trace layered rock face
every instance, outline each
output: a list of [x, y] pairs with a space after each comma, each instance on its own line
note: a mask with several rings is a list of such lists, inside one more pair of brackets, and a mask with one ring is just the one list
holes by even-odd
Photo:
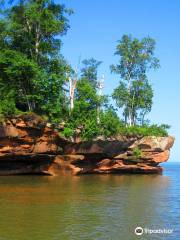
[[34, 115], [25, 115], [7, 121], [2, 125], [0, 127], [0, 175], [23, 174], [43, 174], [54, 175], [73, 174], [73, 175], [89, 173], [161, 173], [163, 168], [157, 165], [168, 160], [171, 148], [174, 142], [174, 137], [144, 137], [140, 139], [136, 138], [122, 138], [107, 140], [100, 140], [87, 142], [73, 143], [68, 141], [62, 137], [48, 124], [42, 121], [42, 119]]
[[7, 120], [0, 126], [0, 175], [23, 174], [35, 174], [37, 173], [48, 174], [48, 168], [53, 162], [56, 156], [63, 153], [63, 146], [66, 141], [55, 131], [39, 117], [35, 115], [24, 115], [19, 117]]
[[76, 156], [80, 155], [79, 159], [71, 161], [71, 167], [75, 174], [88, 173], [161, 173], [163, 168], [159, 166], [158, 167], [159, 163], [165, 162], [169, 159], [170, 150], [173, 145], [174, 141], [174, 137], [155, 137], [144, 137], [140, 139], [135, 139], [131, 140], [129, 139], [117, 140], [101, 141], [89, 142], [85, 142], [77, 144], [68, 144], [65, 148], [65, 154], [72, 154]]

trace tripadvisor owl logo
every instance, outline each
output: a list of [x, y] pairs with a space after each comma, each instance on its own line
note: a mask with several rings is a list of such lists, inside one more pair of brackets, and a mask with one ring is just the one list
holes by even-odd
[[140, 236], [141, 235], [143, 234], [143, 228], [141, 227], [136, 227], [135, 230], [135, 234]]

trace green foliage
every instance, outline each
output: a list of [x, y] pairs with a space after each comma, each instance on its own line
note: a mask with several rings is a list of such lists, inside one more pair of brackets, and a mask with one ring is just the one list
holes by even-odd
[[67, 138], [69, 138], [73, 136], [74, 132], [74, 130], [73, 129], [69, 127], [65, 127], [63, 130], [62, 132], [61, 130], [61, 135], [62, 135]]
[[6, 31], [7, 27], [7, 23], [2, 19], [0, 19], [0, 50], [5, 48], [7, 44], [6, 42], [6, 38], [5, 40], [7, 29]]
[[146, 74], [149, 69], [153, 68], [158, 68], [159, 66], [159, 61], [158, 59], [154, 57], [155, 44], [155, 40], [149, 37], [144, 38], [141, 40], [134, 38], [130, 35], [123, 35], [123, 37], [118, 42], [118, 44], [116, 48], [115, 55], [116, 55], [120, 56], [120, 60], [118, 65], [112, 65], [111, 68], [112, 72], [119, 74], [122, 79], [128, 80], [133, 79], [146, 78]]
[[[167, 136], [168, 125], [145, 125], [145, 115], [151, 110], [152, 104], [153, 90], [147, 79], [147, 70], [159, 68], [159, 63], [158, 59], [154, 57], [155, 41], [149, 37], [139, 40], [130, 36], [124, 35], [117, 45], [115, 54], [120, 57], [118, 64], [111, 67], [112, 72], [119, 74], [121, 79], [119, 86], [115, 89], [112, 96], [118, 107], [123, 109], [124, 118], [124, 122], [121, 121], [116, 112], [109, 104], [108, 97], [104, 95], [100, 96], [97, 91], [98, 83], [98, 68], [101, 63], [93, 58], [82, 60], [82, 67], [79, 79], [74, 80], [75, 85], [74, 104], [74, 108], [70, 110], [69, 103], [69, 94], [67, 89], [68, 75], [73, 75], [74, 71], [61, 54], [62, 36], [66, 33], [69, 28], [69, 22], [66, 16], [72, 13], [72, 10], [66, 9], [64, 5], [60, 4], [56, 4], [54, 0], [26, 0], [12, 1], [1, 9], [0, 23], [0, 119], [21, 112], [31, 112], [42, 116], [54, 123], [65, 122], [65, 127], [62, 133], [65, 137], [71, 137], [76, 134], [76, 130], [81, 129], [81, 138], [84, 140], [89, 140], [101, 135], [108, 138], [116, 135], [137, 136], [147, 136], [151, 135], [160, 136]], [[5, 2], [0, 0], [0, 3]]]
[[54, 59], [49, 66], [50, 70], [46, 69], [46, 72], [43, 73], [41, 81], [39, 81], [38, 86], [38, 90], [39, 96], [41, 96], [38, 103], [38, 107], [36, 111], [44, 114], [48, 116], [51, 121], [56, 122], [60, 122], [63, 118], [65, 119], [68, 114], [68, 102], [65, 89], [66, 79], [65, 73], [69, 70], [69, 67], [65, 62], [63, 58], [59, 59]]
[[132, 121], [133, 125], [137, 124], [139, 120], [141, 124], [144, 124], [145, 119], [144, 119], [146, 114], [151, 111], [152, 104], [153, 92], [151, 85], [149, 84], [147, 80], [142, 81], [140, 80], [136, 80], [138, 81], [133, 81], [130, 89], [129, 91], [128, 86], [126, 82], [120, 82], [119, 86], [115, 89], [112, 95], [113, 99], [115, 100], [116, 104], [119, 108], [124, 108], [125, 123], [128, 114], [131, 113]]
[[87, 119], [86, 120], [84, 123], [84, 127], [82, 133], [82, 139], [85, 140], [90, 140], [100, 135], [101, 135], [100, 129], [98, 125], [97, 126], [97, 122], [96, 118], [92, 118], [94, 117]]
[[85, 120], [85, 117], [81, 123], [82, 127], [83, 126], [81, 135], [83, 140], [90, 140], [99, 136], [110, 137], [112, 137], [118, 135], [121, 127], [122, 127], [122, 123], [117, 115], [114, 110], [110, 109], [108, 109], [103, 112], [104, 111], [101, 111], [100, 116], [100, 122], [98, 125], [97, 120], [97, 114], [94, 110], [94, 112], [91, 112], [91, 116], [88, 116]]
[[11, 89], [16, 93], [15, 100], [17, 105], [19, 104], [21, 105], [26, 104], [28, 108], [28, 110], [32, 110], [35, 104], [38, 99], [36, 88], [36, 84], [39, 80], [40, 71], [36, 63], [31, 60], [27, 59], [27, 57], [21, 53], [11, 50], [4, 50], [0, 52], [0, 70], [1, 68], [0, 76], [0, 81], [2, 86], [7, 89]]
[[98, 96], [96, 91], [92, 86], [87, 79], [83, 78], [79, 80], [77, 84], [77, 87], [75, 95], [76, 99], [76, 104], [75, 108], [78, 107], [76, 108], [83, 107], [82, 112], [85, 108], [87, 112], [88, 111], [92, 109], [96, 109], [99, 102]]
[[[96, 90], [89, 81], [89, 80], [85, 78], [81, 78], [77, 83], [77, 87], [75, 93], [75, 103], [74, 108], [69, 117], [66, 126], [67, 128], [72, 130], [81, 127], [82, 131], [81, 130], [81, 135], [82, 139], [87, 140], [94, 138], [101, 135], [108, 137], [112, 136], [117, 134], [121, 123], [117, 115], [113, 109], [107, 108], [108, 104], [107, 96], [98, 96]], [[99, 115], [98, 112], [98, 108], [101, 106], [105, 110], [99, 110]], [[71, 136], [73, 135], [73, 131], [70, 131]], [[100, 121], [98, 124], [98, 115], [100, 119]], [[66, 134], [66, 128], [64, 135]]]
[[5, 14], [0, 20], [0, 76], [0, 92], [5, 88], [11, 90], [15, 93], [14, 99], [14, 103], [17, 108], [22, 111], [33, 111], [37, 113], [47, 115], [52, 121], [56, 121], [62, 117], [62, 115], [67, 115], [67, 99], [65, 89], [64, 87], [67, 81], [66, 72], [70, 71], [70, 67], [59, 53], [61, 49], [61, 36], [65, 34], [69, 28], [68, 21], [65, 15], [69, 12], [64, 6], [65, 5], [56, 4], [52, 1], [47, 0], [33, 1], [28, 0], [26, 1], [14, 1], [8, 10], [8, 14]]
[[[77, 86], [75, 94], [75, 103], [74, 108], [72, 112], [68, 121], [71, 129], [75, 129], [81, 126], [82, 130], [81, 135], [82, 139], [87, 140], [94, 138], [101, 135], [108, 137], [114, 135], [116, 135], [120, 126], [120, 121], [117, 115], [114, 110], [107, 108], [108, 104], [107, 96], [98, 96], [96, 89], [92, 85], [89, 80], [85, 78], [81, 78], [77, 83]], [[100, 110], [99, 107], [105, 108], [105, 110]], [[100, 123], [98, 123], [98, 116], [100, 119]], [[98, 108], [100, 113], [98, 115]]]
[[1, 93], [0, 100], [0, 115], [3, 116], [7, 116], [12, 115], [18, 112], [17, 111], [15, 104], [14, 97], [14, 92], [12, 91], [7, 92], [7, 91], [2, 94]]
[[119, 85], [114, 91], [112, 95], [118, 107], [123, 108], [123, 113], [125, 117], [125, 123], [131, 125], [135, 125], [138, 119], [143, 123], [145, 115], [151, 110], [153, 93], [151, 85], [148, 83], [147, 74], [148, 70], [153, 69], [159, 68], [159, 60], [154, 57], [155, 41], [151, 38], [147, 37], [140, 40], [131, 37], [133, 36], [124, 35], [117, 45], [115, 55], [118, 55], [120, 57], [119, 64], [111, 66], [111, 71], [115, 73], [120, 75], [121, 80]]
[[164, 136], [168, 136], [168, 132], [167, 131], [169, 128], [169, 126], [163, 124], [158, 126], [157, 124], [155, 124], [148, 126], [149, 125], [137, 126], [127, 126], [129, 127], [123, 126], [125, 127], [121, 128], [119, 134], [129, 136], [137, 136], [141, 137], [146, 136], [159, 136], [163, 137]]
[[71, 137], [73, 137], [75, 134], [76, 129], [81, 128], [81, 133], [80, 135], [82, 140], [89, 140], [94, 138], [100, 135], [101, 134], [99, 126], [97, 124], [97, 115], [96, 111], [91, 111], [91, 114], [84, 113], [79, 115], [80, 116], [74, 115], [73, 115], [68, 119], [62, 132], [60, 133], [64, 136], [68, 138]]
[[141, 149], [140, 149], [137, 147], [136, 146], [133, 150], [133, 156], [137, 159], [141, 158], [142, 157], [142, 153]]
[[95, 89], [92, 86], [88, 80], [84, 78], [81, 78], [77, 83], [77, 87], [75, 93], [75, 103], [73, 111], [71, 113], [70, 118], [71, 122], [74, 122], [76, 128], [78, 125], [82, 125], [87, 119], [91, 119], [92, 115], [93, 117], [93, 118], [97, 119], [97, 108], [99, 105], [100, 100], [99, 99]]
[[122, 128], [123, 124], [120, 120], [113, 108], [108, 108], [108, 109], [101, 113], [100, 123], [101, 133], [101, 134], [106, 137], [110, 137], [118, 135], [121, 128]]
[[90, 59], [86, 59], [82, 61], [83, 67], [81, 70], [81, 77], [87, 79], [91, 84], [94, 88], [97, 87], [97, 70], [99, 66], [102, 62], [100, 61], [95, 60], [97, 59], [91, 58]]
[[47, 0], [33, 1], [21, 1], [17, 4], [10, 8], [9, 20], [11, 25], [10, 31], [11, 43], [14, 48], [18, 51], [22, 52], [29, 57], [37, 61], [42, 66], [49, 58], [49, 54], [53, 57], [57, 55], [59, 50], [60, 50], [61, 44], [60, 36], [64, 35], [67, 31], [69, 27], [67, 18], [65, 16], [65, 12], [67, 12], [64, 6], [65, 5], [55, 4], [54, 1]]

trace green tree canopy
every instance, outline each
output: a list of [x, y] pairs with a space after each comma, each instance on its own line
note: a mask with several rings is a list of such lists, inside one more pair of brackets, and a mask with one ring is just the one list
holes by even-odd
[[86, 59], [82, 61], [83, 66], [81, 70], [81, 77], [86, 78], [91, 84], [95, 89], [97, 86], [97, 76], [98, 68], [102, 62], [100, 61], [95, 60], [97, 59], [91, 58], [90, 59]]
[[65, 86], [67, 81], [66, 72], [70, 71], [70, 67], [66, 62], [60, 53], [61, 47], [61, 37], [67, 32], [69, 25], [66, 15], [71, 12], [63, 6], [65, 5], [57, 4], [51, 0], [29, 0], [25, 1], [11, 1], [9, 8], [5, 10], [0, 20], [0, 63], [2, 68], [0, 81], [2, 89], [10, 87], [15, 90], [15, 104], [17, 108], [24, 111], [28, 110], [47, 115], [51, 118], [60, 117], [60, 114], [64, 113], [66, 98]]
[[118, 107], [123, 108], [123, 113], [125, 117], [125, 123], [131, 125], [135, 125], [139, 117], [143, 118], [139, 121], [144, 122], [145, 114], [151, 110], [153, 93], [151, 85], [148, 83], [148, 79], [147, 74], [149, 69], [155, 69], [159, 68], [159, 60], [154, 56], [155, 44], [155, 40], [149, 37], [143, 38], [141, 41], [136, 38], [132, 38], [132, 36], [124, 35], [120, 41], [119, 40], [116, 48], [115, 55], [119, 55], [120, 59], [117, 65], [111, 65], [111, 71], [115, 73], [120, 75], [120, 83], [118, 87], [114, 91], [113, 95], [112, 95], [116, 102]]

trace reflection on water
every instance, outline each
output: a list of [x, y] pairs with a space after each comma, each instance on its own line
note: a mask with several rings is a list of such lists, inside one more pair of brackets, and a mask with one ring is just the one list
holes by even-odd
[[22, 176], [0, 177], [0, 212], [1, 216], [0, 233], [0, 239], [9, 240], [56, 240], [103, 239], [111, 239], [115, 240], [122, 239], [130, 240], [135, 239], [164, 239], [161, 235], [145, 236], [141, 238], [134, 235], [134, 230], [136, 226], [152, 228], [173, 228], [175, 232], [173, 236], [166, 237], [166, 239], [177, 239], [179, 226], [180, 199], [179, 184], [180, 177], [176, 167], [166, 166], [167, 170], [164, 175], [92, 175], [68, 177], [27, 176]]

